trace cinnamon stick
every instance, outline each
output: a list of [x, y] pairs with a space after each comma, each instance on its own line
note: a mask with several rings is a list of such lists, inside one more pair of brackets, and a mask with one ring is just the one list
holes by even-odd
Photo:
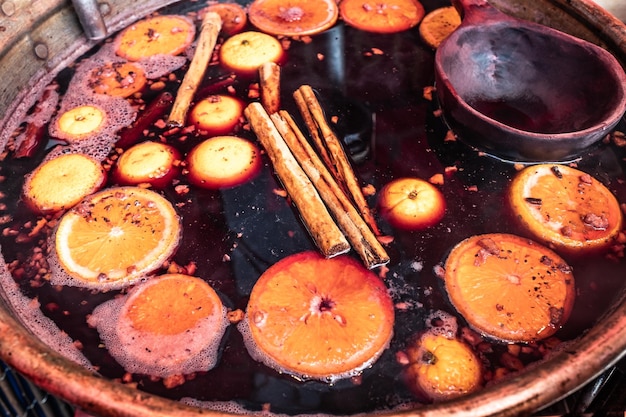
[[307, 103], [305, 98], [300, 90], [296, 90], [293, 94], [296, 103], [312, 138], [316, 148], [321, 158], [336, 179], [339, 177], [336, 167], [329, 154], [327, 148], [310, 111], [308, 109]]
[[284, 110], [271, 115], [271, 119], [289, 147], [293, 154], [316, 188], [354, 249], [360, 257], [367, 268], [371, 269], [389, 263], [389, 257], [380, 243], [338, 184], [313, 148], [309, 143], [289, 113]]
[[220, 93], [221, 91], [234, 84], [237, 76], [233, 73], [223, 74], [211, 79], [203, 86], [201, 86], [197, 92], [197, 97], [202, 98]]
[[268, 114], [260, 103], [256, 102], [248, 105], [244, 111], [244, 114], [250, 123], [252, 129], [267, 152], [276, 173], [298, 210], [301, 217], [311, 236], [323, 255], [328, 258], [347, 252], [350, 246], [346, 238], [332, 218], [316, 189], [298, 163]]
[[364, 219], [376, 235], [381, 234], [373, 215], [364, 196], [356, 176], [340, 141], [334, 133], [327, 122], [322, 108], [311, 87], [307, 85], [303, 85], [293, 94], [297, 105], [305, 120], [309, 119], [314, 123], [306, 122], [311, 134], [315, 138], [316, 134], [321, 138], [322, 144], [318, 146], [326, 149], [331, 166], [335, 169], [338, 179], [347, 190]]
[[58, 84], [53, 84], [45, 89], [41, 97], [35, 107], [32, 114], [27, 117], [27, 125], [23, 133], [16, 138], [17, 147], [14, 154], [14, 158], [20, 158], [31, 157], [44, 146], [44, 138], [47, 131], [45, 121], [49, 119], [55, 110], [59, 99], [58, 88]]
[[167, 123], [172, 126], [180, 127], [184, 126], [191, 101], [204, 75], [207, 66], [213, 53], [222, 24], [221, 17], [216, 12], [209, 12], [204, 16], [196, 49], [188, 70], [178, 90], [174, 104]]
[[126, 149], [138, 142], [142, 139], [145, 129], [147, 129], [167, 112], [174, 102], [174, 98], [171, 93], [164, 91], [158, 95], [156, 99], [150, 102], [146, 107], [138, 116], [134, 123], [120, 131], [119, 138], [115, 144], [116, 147]]
[[33, 123], [29, 123], [26, 127], [24, 133], [20, 137], [22, 139], [14, 154], [14, 158], [24, 158], [31, 157], [39, 150], [42, 145], [45, 133], [46, 133], [46, 126]]
[[279, 65], [273, 62], [267, 62], [259, 67], [260, 93], [261, 103], [269, 115], [279, 111], [280, 107], [280, 69]]

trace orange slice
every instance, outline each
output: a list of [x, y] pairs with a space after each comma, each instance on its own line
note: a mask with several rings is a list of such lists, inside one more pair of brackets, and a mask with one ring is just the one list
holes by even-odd
[[419, 27], [419, 32], [420, 36], [425, 43], [432, 48], [435, 49], [461, 24], [461, 18], [458, 12], [454, 6], [449, 6], [436, 9], [427, 14], [423, 19]]
[[240, 5], [236, 3], [216, 3], [208, 6], [198, 14], [198, 19], [202, 21], [204, 16], [208, 12], [214, 12], [218, 14], [222, 21], [222, 25], [221, 32], [230, 36], [241, 32], [246, 26], [248, 20], [245, 9]]
[[273, 35], [294, 36], [314, 35], [330, 28], [336, 23], [339, 15], [338, 7], [335, 0], [255, 0], [249, 7], [249, 18], [252, 24], [262, 31]]
[[128, 284], [155, 270], [174, 253], [180, 240], [181, 228], [179, 218], [170, 202], [156, 192], [137, 187], [117, 187], [103, 190], [85, 199], [62, 217], [56, 230], [55, 245], [58, 261], [65, 271], [76, 280], [75, 284], [80, 286], [118, 288]]
[[619, 203], [613, 194], [601, 183], [590, 175], [569, 166], [552, 164], [542, 164], [529, 167], [519, 172], [512, 182], [508, 192], [508, 199], [515, 215], [522, 225], [526, 229], [537, 239], [567, 253], [576, 253], [603, 249], [612, 243], [622, 227], [623, 217]]
[[278, 262], [264, 272], [255, 285], [250, 296], [244, 323], [249, 327], [249, 337], [246, 341], [249, 350], [256, 359], [275, 369], [300, 377], [330, 381], [355, 375], [375, 362], [388, 346], [393, 333], [394, 317], [393, 303], [383, 282], [372, 272], [364, 268], [357, 260], [344, 256], [326, 259], [316, 252], [311, 251], [292, 255]]
[[138, 61], [158, 54], [173, 55], [180, 55], [191, 44], [195, 37], [196, 28], [193, 22], [184, 16], [172, 15], [162, 15], [141, 20], [123, 30], [117, 37], [115, 41], [115, 48], [117, 55], [132, 61]]
[[379, 195], [378, 207], [381, 214], [389, 223], [395, 227], [411, 230], [423, 229], [437, 224], [445, 215], [446, 203], [443, 194], [434, 186], [427, 181], [417, 178], [399, 178], [385, 185]]
[[95, 93], [126, 98], [139, 91], [146, 85], [146, 78], [144, 70], [140, 67], [132, 63], [124, 62], [116, 62], [114, 63], [108, 63], [92, 70], [89, 80], [89, 85]]
[[86, 196], [95, 192], [103, 186], [106, 180], [105, 170], [99, 162], [91, 157], [83, 154], [73, 153], [62, 155], [44, 162], [39, 166], [27, 177], [23, 187], [23, 195], [25, 203], [32, 209], [41, 213], [50, 213], [68, 209], [78, 203]]
[[425, 14], [425, 9], [419, 1], [415, 0], [342, 0], [339, 5], [339, 12], [342, 19], [349, 25], [358, 29], [371, 32], [382, 33], [394, 33], [407, 30], [415, 26], [421, 21]]
[[504, 341], [527, 342], [543, 339], [555, 333], [567, 320], [571, 312], [575, 296], [575, 285], [571, 268], [553, 251], [530, 240], [509, 234], [498, 233], [473, 236], [463, 241], [453, 248], [445, 263], [445, 287], [452, 303], [469, 324], [482, 333]]
[[[199, 322], [222, 312], [223, 306], [217, 294], [209, 284], [199, 278], [178, 274], [167, 274], [151, 280], [146, 284], [141, 285], [128, 299], [122, 312], [122, 317], [128, 319], [133, 328], [140, 332], [144, 332], [165, 335], [180, 334], [194, 327]], [[212, 336], [210, 331], [206, 336]]]
[[247, 31], [235, 35], [229, 38], [225, 41], [220, 49], [220, 61], [226, 69], [245, 75], [256, 75], [259, 67], [263, 64], [269, 62], [280, 62], [284, 56], [284, 50], [279, 40], [272, 36], [261, 32]]
[[439, 401], [453, 398], [476, 391], [481, 387], [482, 377], [482, 368], [480, 360], [468, 345], [459, 340], [431, 332], [425, 332], [417, 341], [406, 350], [411, 363], [404, 373], [406, 384], [418, 395], [423, 396], [432, 401]]
[[226, 309], [214, 289], [201, 278], [180, 274], [167, 274], [149, 280], [136, 286], [123, 297], [112, 300], [96, 308], [88, 320], [90, 325], [97, 328], [107, 348], [114, 358], [129, 372], [146, 374], [159, 377], [164, 377], [208, 370], [215, 366], [220, 342], [229, 323], [226, 314]]

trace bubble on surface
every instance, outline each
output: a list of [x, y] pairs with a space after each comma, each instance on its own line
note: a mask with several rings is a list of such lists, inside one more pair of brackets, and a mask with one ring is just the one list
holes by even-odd
[[442, 310], [435, 310], [426, 317], [426, 328], [429, 333], [436, 335], [441, 335], [448, 338], [454, 338], [458, 331], [458, 324], [455, 316]]
[[[232, 401], [203, 401], [193, 398], [185, 397], [180, 400], [183, 404], [190, 406], [228, 414], [239, 415], [259, 415], [259, 413], [248, 410], [244, 407], [237, 403]], [[267, 415], [267, 413], [263, 411], [262, 415]]]
[[155, 55], [139, 61], [135, 62], [143, 68], [147, 79], [156, 79], [166, 75], [182, 67], [187, 62], [187, 58], [183, 56], [159, 55]]
[[56, 110], [56, 107], [60, 99], [60, 96], [54, 85], [49, 85], [46, 89], [45, 93], [42, 93], [42, 96], [47, 94], [47, 97], [40, 100], [37, 105], [37, 111], [32, 113], [25, 117], [25, 122], [37, 126], [44, 126], [50, 119]]

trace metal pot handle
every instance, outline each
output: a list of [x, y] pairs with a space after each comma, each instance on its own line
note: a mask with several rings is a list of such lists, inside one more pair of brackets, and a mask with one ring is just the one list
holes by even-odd
[[103, 40], [108, 34], [108, 30], [98, 6], [97, 0], [71, 0], [72, 3], [79, 20], [87, 38], [91, 40]]

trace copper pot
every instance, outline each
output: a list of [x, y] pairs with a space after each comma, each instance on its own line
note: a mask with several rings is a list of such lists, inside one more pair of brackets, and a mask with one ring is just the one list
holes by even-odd
[[[541, 364], [529, 367], [514, 377], [457, 400], [388, 414], [414, 416], [471, 415], [512, 415], [529, 414], [556, 401], [577, 389], [615, 363], [626, 353], [626, 286], [594, 327]], [[6, 0], [0, 4], [0, 78], [2, 82], [0, 97], [0, 141], [5, 145], [9, 134], [35, 101], [26, 93], [39, 86], [45, 86], [59, 70], [95, 45], [96, 41], [88, 39], [77, 15], [84, 3], [74, 6], [67, 0], [28, 1], [24, 0]], [[0, 289], [0, 359], [49, 392], [93, 414], [112, 416], [166, 416], [228, 415], [224, 413], [193, 408], [103, 378], [61, 356], [32, 335], [27, 325], [13, 314], [4, 293]], [[490, 0], [493, 5], [508, 13], [554, 27], [598, 44], [610, 50], [622, 63], [626, 63], [626, 26], [589, 0]], [[96, 4], [102, 20], [94, 23], [83, 17], [83, 23], [92, 30], [90, 34], [97, 38], [103, 28], [112, 33], [140, 17], [167, 4], [169, 0], [146, 2], [123, 0], [108, 0]], [[0, 269], [7, 274], [4, 260], [0, 260]]]

